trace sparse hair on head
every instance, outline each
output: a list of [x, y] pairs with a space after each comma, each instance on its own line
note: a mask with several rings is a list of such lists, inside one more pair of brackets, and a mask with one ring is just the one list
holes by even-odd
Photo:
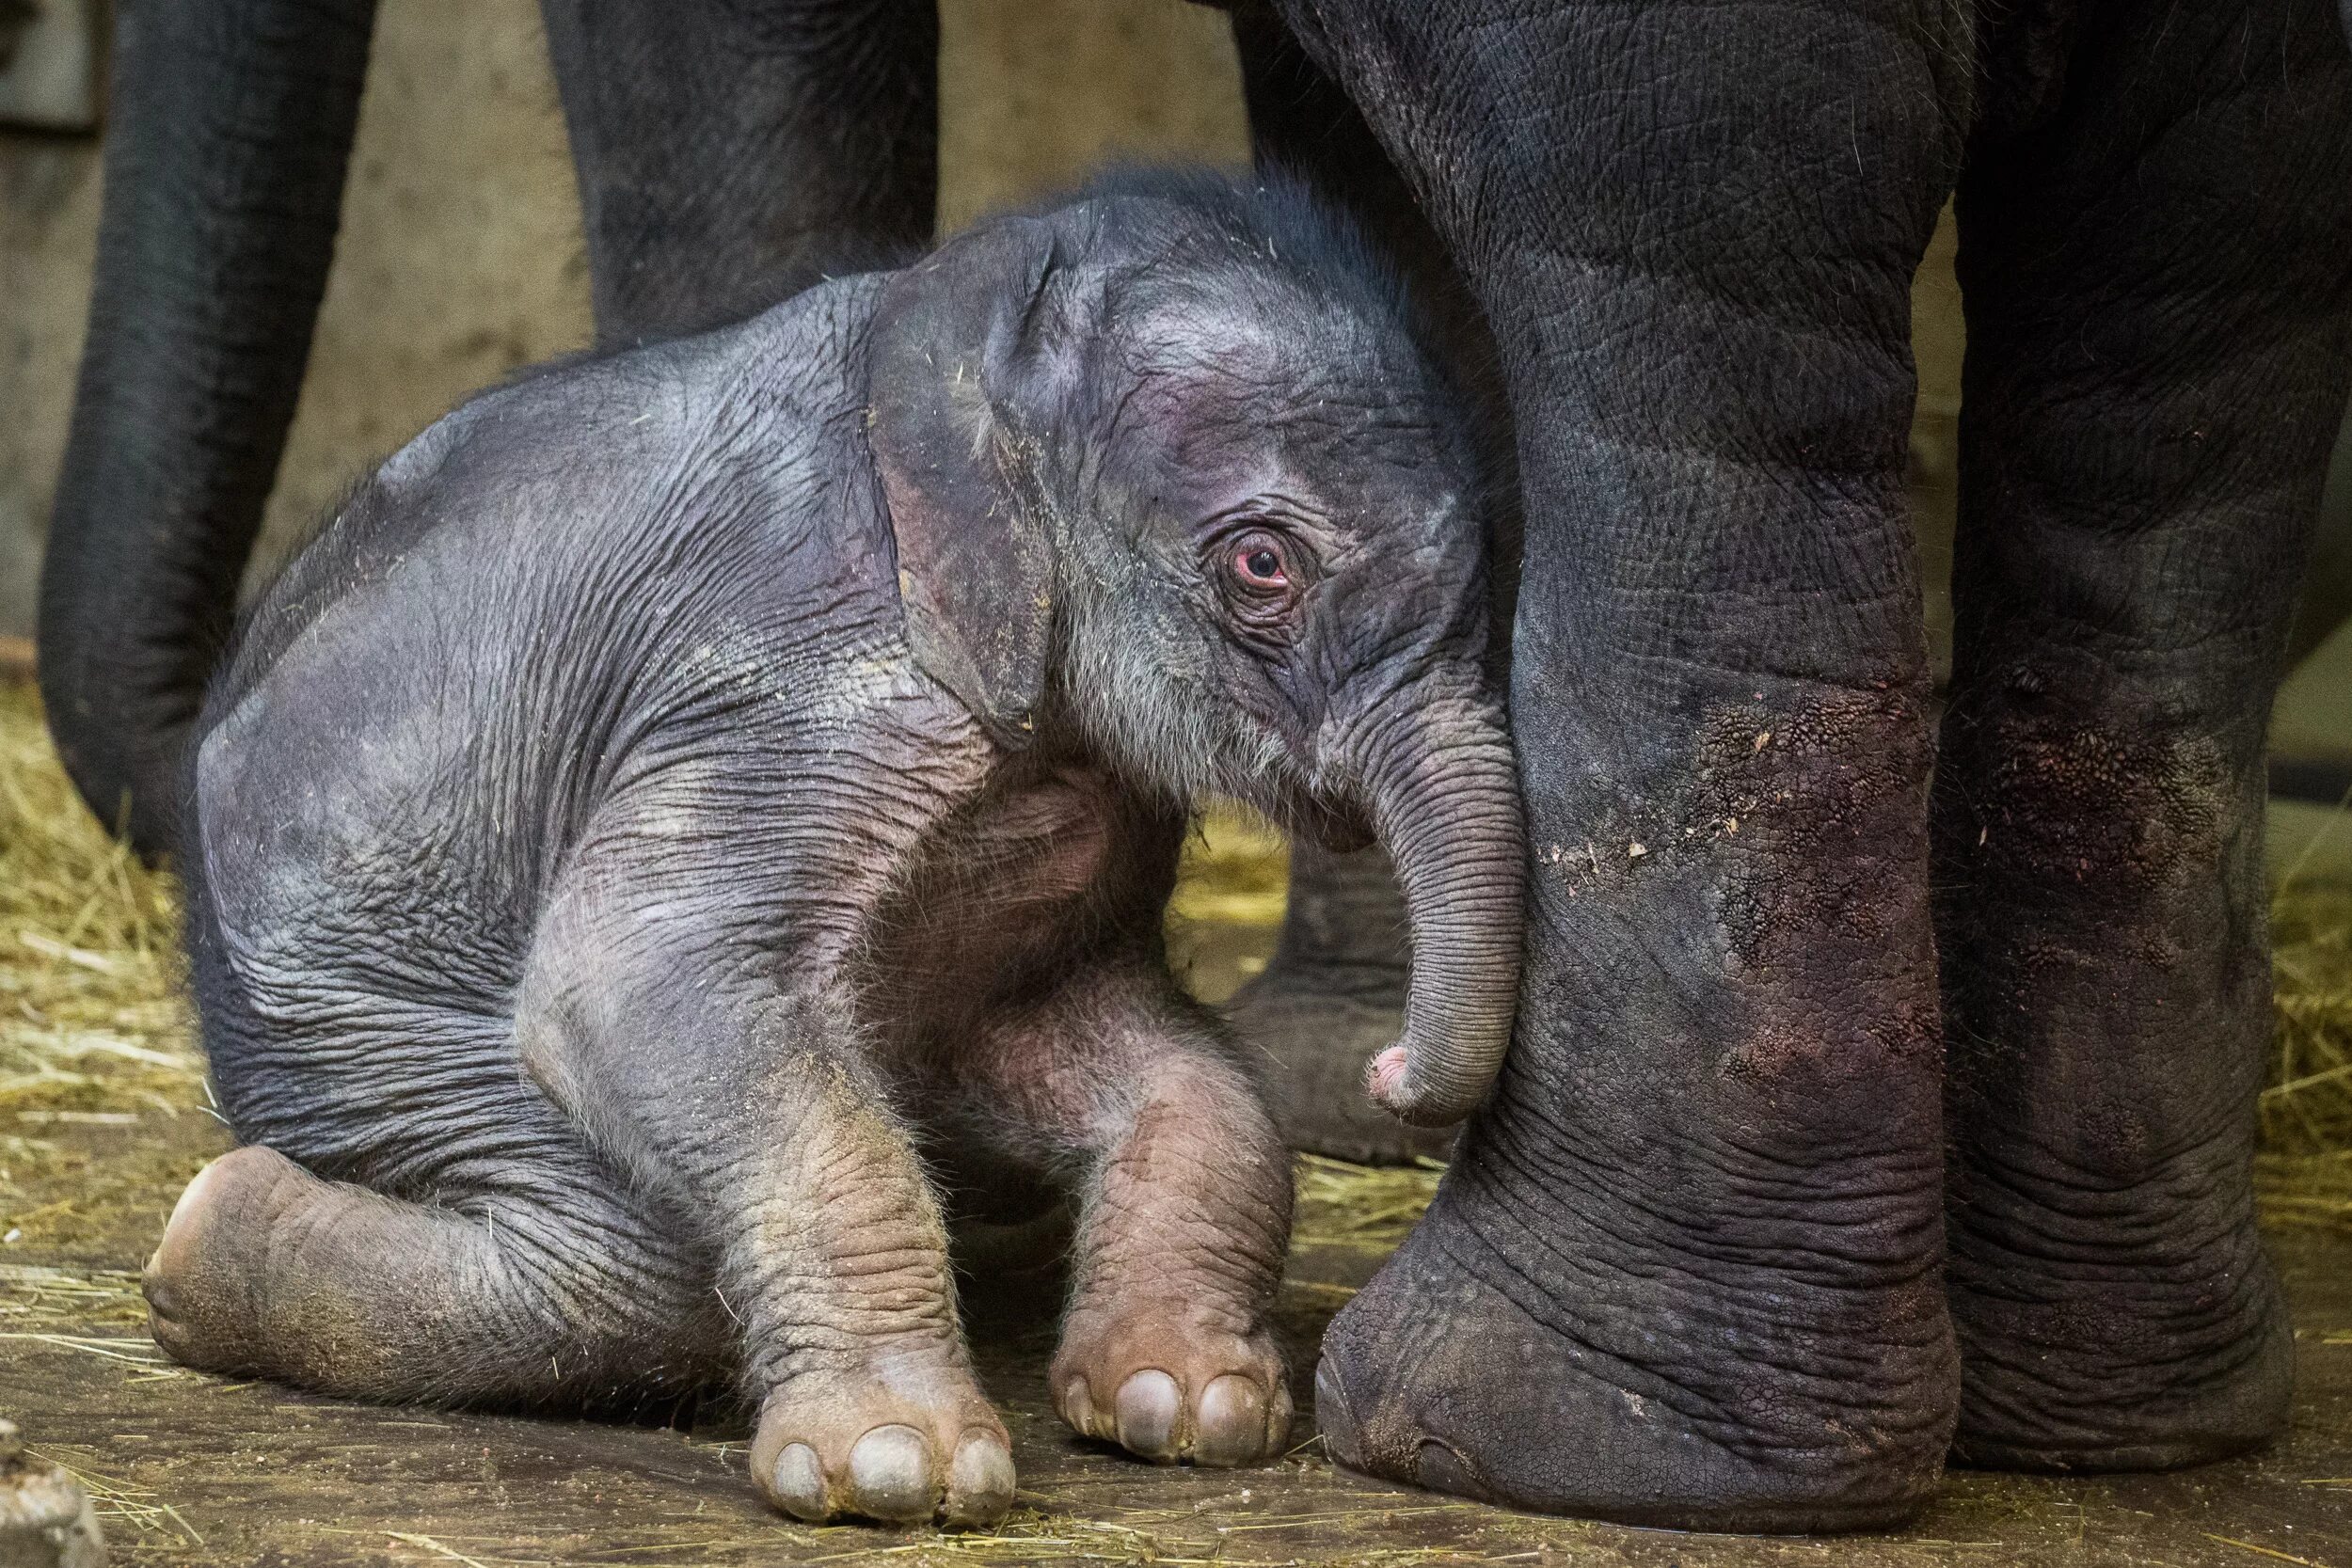
[[1399, 322], [1433, 363], [1438, 361], [1420, 306], [1397, 263], [1343, 212], [1318, 197], [1304, 181], [1285, 171], [1229, 171], [1208, 166], [1119, 164], [1099, 170], [1075, 189], [1056, 193], [1013, 210], [1023, 215], [1044, 217], [1084, 202], [1162, 202], [1197, 221], [1185, 239], [1207, 239], [1268, 260], [1307, 287], [1353, 304], [1370, 317]]

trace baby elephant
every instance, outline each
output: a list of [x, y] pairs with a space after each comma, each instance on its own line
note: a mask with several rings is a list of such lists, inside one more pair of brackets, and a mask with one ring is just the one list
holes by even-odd
[[1073, 1208], [1073, 1281], [1049, 1391], [1070, 1426], [1152, 1459], [1233, 1465], [1278, 1452], [1292, 1408], [1266, 1320], [1287, 1239], [1289, 1164], [1232, 1039], [1170, 980], [1158, 930], [1190, 801], [1221, 791], [1328, 841], [1379, 837], [1401, 868], [1417, 957], [1405, 1039], [1373, 1062], [1370, 1092], [1407, 1118], [1458, 1119], [1495, 1073], [1516, 1000], [1522, 847], [1513, 763], [1482, 665], [1486, 618], [1479, 499], [1466, 436], [1385, 273], [1297, 195], [1166, 175], [1109, 182], [1057, 212], [988, 221], [906, 271], [834, 280], [736, 327], [543, 372], [462, 406], [386, 463], [262, 601], [201, 720], [183, 826], [196, 987], [220, 1102], [244, 1142], [182, 1197], [147, 1278], [156, 1338], [185, 1363], [373, 1399], [590, 1407], [735, 1373], [760, 1402], [751, 1473], [795, 1516], [989, 1522], [1015, 1490], [1006, 1430], [977, 1382], [959, 1328], [948, 1227]]

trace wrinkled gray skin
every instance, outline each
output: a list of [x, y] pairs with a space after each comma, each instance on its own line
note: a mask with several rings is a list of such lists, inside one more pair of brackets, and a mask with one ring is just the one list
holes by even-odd
[[[2285, 1426], [2292, 1337], [2254, 1226], [2249, 1157], [2269, 1006], [2261, 861], [2264, 728], [2352, 359], [2352, 67], [2334, 0], [2165, 8], [2121, 0], [1820, 0], [1806, 7], [1500, 0], [1273, 0], [1234, 13], [1258, 150], [1364, 215], [1435, 298], [1471, 384], [1507, 401], [1526, 534], [1509, 696], [1534, 856], [1518, 1038], [1426, 1220], [1326, 1336], [1319, 1418], [1336, 1458], [1391, 1478], [1533, 1507], [1683, 1526], [1806, 1530], [1898, 1521], [1931, 1497], [1944, 1460], [2077, 1471], [2191, 1464], [2259, 1445]], [[121, 0], [98, 289], [43, 586], [40, 672], [61, 752], [101, 816], [161, 847], [181, 750], [293, 407], [332, 239], [373, 0]], [[584, 210], [600, 340], [622, 344], [784, 292], [877, 243], [920, 239], [933, 213], [937, 18], [925, 0], [545, 0]], [[1291, 1130], [1322, 1148], [1398, 1153], [1350, 1082], [1401, 998], [1378, 880], [1306, 855], [1281, 956], [1241, 1012], [1282, 1060]], [[1903, 491], [1912, 274], [1955, 188], [1968, 330], [1953, 684], [1938, 731]]]
[[1154, 1459], [1235, 1465], [1279, 1451], [1290, 1408], [1265, 1320], [1288, 1231], [1289, 1163], [1230, 1037], [1169, 978], [1157, 930], [1189, 801], [1219, 790], [1338, 842], [1374, 831], [1402, 869], [1418, 959], [1403, 1043], [1374, 1065], [1372, 1092], [1408, 1118], [1458, 1119], [1486, 1088], [1507, 1037], [1518, 975], [1522, 847], [1510, 751], [1488, 687], [1478, 486], [1455, 415], [1377, 267], [1299, 197], [1199, 180], [1134, 180], [1046, 216], [994, 219], [908, 270], [826, 283], [738, 327], [545, 372], [460, 408], [385, 464], [260, 605], [199, 723], [183, 859], [207, 1052], [241, 1148], [199, 1177], [178, 1207], [147, 1281], [158, 1341], [188, 1363], [370, 1398], [581, 1405], [694, 1383], [733, 1365], [760, 1406], [753, 1476], [790, 1513], [983, 1523], [1011, 1501], [1011, 1459], [960, 1341], [946, 1250], [948, 1222], [1020, 1223], [1060, 1196], [1076, 1211], [1073, 1282], [1050, 1391], [1073, 1428]]
[[[1887, 1525], [1927, 1502], [1945, 1462], [2093, 1472], [2192, 1465], [2255, 1448], [2286, 1428], [2294, 1337], [2253, 1220], [2253, 1117], [2271, 1020], [2263, 856], [2264, 727], [2352, 372], [2352, 63], [2330, 0], [2177, 7], [2108, 0], [1840, 0], [1803, 8], [1490, 0], [1276, 0], [1293, 45], [1359, 109], [1485, 313], [1514, 418], [1526, 531], [1509, 681], [1532, 856], [1527, 967], [1511, 1057], [1419, 1227], [1326, 1333], [1315, 1413], [1342, 1462], [1457, 1493], [1646, 1523], [1800, 1531]], [[1904, 472], [1911, 281], [1945, 199], [1954, 198], [1967, 322], [1952, 682], [1939, 719], [1928, 668]]]

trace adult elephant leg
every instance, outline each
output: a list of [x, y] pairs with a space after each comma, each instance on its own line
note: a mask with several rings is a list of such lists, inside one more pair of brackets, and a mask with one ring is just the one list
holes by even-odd
[[[2352, 62], [2327, 0], [2261, 0], [2215, 13], [2090, 5], [2056, 91], [1974, 146], [1959, 213], [1970, 341], [1964, 397], [1958, 657], [1938, 788], [1936, 850], [1951, 1065], [1950, 1291], [1964, 1366], [1959, 1455], [1983, 1464], [2068, 1469], [2153, 1468], [2226, 1455], [2278, 1433], [2287, 1420], [2291, 1332], [2255, 1230], [2249, 1161], [2271, 989], [2263, 855], [2263, 733], [2352, 356]], [[2032, 84], [1996, 52], [1992, 81]]]
[[40, 672], [49, 723], [67, 768], [91, 809], [150, 856], [170, 847], [183, 740], [232, 615], [235, 594], [294, 412], [333, 246], [374, 10], [374, 0], [133, 0], [117, 8], [103, 200], [88, 331], [44, 559], [40, 609]]
[[697, 328], [759, 310], [829, 275], [870, 268], [928, 241], [933, 227], [936, 183], [938, 24], [933, 0], [818, 0], [810, 4], [670, 5], [659, 0], [542, 0], [580, 183], [598, 340], [615, 345]]
[[1928, 901], [1929, 671], [1901, 473], [1910, 407], [1907, 292], [1956, 162], [1970, 55], [1964, 25], [1931, 0], [1847, 0], [1804, 8], [1295, 0], [1284, 15], [1362, 108], [1463, 265], [1497, 334], [1516, 415], [1528, 531], [1510, 692], [1534, 854], [1528, 961], [1512, 1055], [1419, 1228], [1328, 1331], [1317, 1413], [1336, 1456], [1354, 1467], [1524, 1506], [1685, 1527], [1804, 1530], [1885, 1524], [1916, 1509], [1934, 1483], [1953, 1423], [1958, 1372], [1941, 1284], [1940, 1043]]
[[[1278, 1121], [1291, 1148], [1381, 1164], [1446, 1154], [1454, 1143], [1454, 1129], [1407, 1127], [1383, 1112], [1361, 1089], [1365, 1063], [1398, 1037], [1407, 980], [1406, 915], [1393, 869], [1377, 847], [1338, 855], [1303, 843], [1294, 847], [1288, 909], [1278, 950], [1265, 972], [1236, 993], [1228, 1009], [1236, 1026], [1270, 1056]], [[1465, 281], [1372, 131], [1343, 89], [1311, 59], [1280, 19], [1260, 5], [1237, 7], [1232, 20], [1257, 163], [1262, 170], [1283, 169], [1304, 179], [1324, 199], [1350, 214], [1406, 272], [1454, 376], [1482, 408], [1481, 426], [1494, 436], [1490, 464], [1500, 526], [1493, 545], [1500, 627], [1508, 628], [1518, 546], [1507, 408], [1489, 333]]]

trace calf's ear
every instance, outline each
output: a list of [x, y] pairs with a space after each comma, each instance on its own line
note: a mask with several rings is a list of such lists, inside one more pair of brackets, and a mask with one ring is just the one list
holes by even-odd
[[911, 647], [921, 668], [947, 688], [1003, 745], [1024, 747], [1042, 691], [1055, 604], [1054, 541], [1033, 478], [1034, 452], [1012, 412], [1049, 372], [1036, 318], [1056, 265], [1054, 231], [1037, 220], [1009, 218], [965, 234], [891, 279], [879, 301], [870, 347], [867, 435], [882, 478], [897, 549], [898, 589]]

